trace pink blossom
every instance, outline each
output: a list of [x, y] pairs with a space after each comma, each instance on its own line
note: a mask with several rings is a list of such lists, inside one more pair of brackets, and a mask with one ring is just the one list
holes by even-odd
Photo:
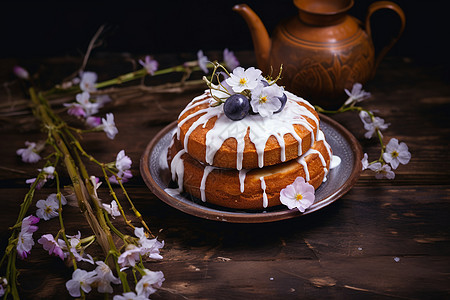
[[32, 233], [25, 231], [22, 230], [19, 234], [16, 249], [18, 254], [21, 259], [25, 259], [31, 251], [33, 245], [35, 244], [33, 238]]
[[64, 103], [64, 106], [69, 108], [68, 109], [67, 113], [70, 115], [77, 117], [85, 117], [86, 115], [86, 113], [82, 105], [78, 103]]
[[281, 203], [285, 205], [290, 209], [297, 208], [301, 212], [303, 212], [314, 203], [315, 198], [315, 194], [314, 188], [311, 184], [307, 183], [303, 177], [297, 177], [293, 183], [289, 185], [280, 192], [280, 199]]
[[16, 65], [16, 66], [13, 67], [13, 72], [18, 78], [25, 79], [29, 79], [30, 77], [28, 71], [22, 67]]
[[239, 61], [238, 60], [234, 54], [233, 51], [231, 51], [226, 48], [223, 52], [223, 57], [225, 65], [229, 68], [228, 69], [232, 71], [233, 70], [240, 65]]
[[30, 215], [22, 220], [21, 231], [31, 233], [37, 231], [38, 227], [38, 226], [33, 225], [36, 224], [41, 220], [39, 218], [32, 215]]
[[86, 118], [86, 120], [85, 122], [88, 127], [93, 128], [94, 128], [101, 125], [102, 121], [103, 120], [99, 117], [89, 116], [91, 117]]
[[46, 235], [42, 235], [38, 242], [39, 243], [43, 245], [44, 250], [48, 251], [49, 255], [53, 254], [60, 257], [62, 261], [63, 259], [64, 261], [64, 253], [57, 242], [55, 241], [54, 237], [50, 234], [44, 234]]
[[200, 69], [204, 71], [204, 73], [208, 73], [208, 69], [207, 66], [208, 60], [207, 56], [205, 56], [202, 50], [200, 50], [197, 52], [198, 64], [200, 68]]
[[154, 73], [158, 68], [158, 63], [155, 59], [154, 61], [151, 56], [147, 55], [146, 57], [145, 55], [145, 61], [139, 60], [139, 62], [146, 70], [148, 74], [153, 75]]

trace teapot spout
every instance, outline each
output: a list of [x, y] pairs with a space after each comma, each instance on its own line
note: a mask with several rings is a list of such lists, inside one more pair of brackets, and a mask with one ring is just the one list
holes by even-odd
[[264, 25], [261, 20], [255, 12], [246, 4], [238, 4], [233, 7], [233, 10], [239, 13], [243, 17], [246, 22], [248, 26], [253, 40], [254, 50], [257, 62], [258, 68], [262, 70], [265, 74], [269, 71], [268, 69], [269, 57], [271, 45], [271, 41], [268, 33]]

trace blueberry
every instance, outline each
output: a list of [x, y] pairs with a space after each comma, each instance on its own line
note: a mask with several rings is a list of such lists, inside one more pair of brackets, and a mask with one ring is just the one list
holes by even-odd
[[278, 113], [281, 112], [284, 108], [287, 101], [287, 97], [285, 93], [283, 93], [282, 97], [277, 98], [280, 100], [281, 104], [281, 106], [279, 110], [274, 113]]
[[249, 112], [250, 106], [248, 98], [241, 94], [233, 94], [225, 101], [223, 109], [226, 116], [230, 119], [234, 121], [240, 120], [247, 116]]

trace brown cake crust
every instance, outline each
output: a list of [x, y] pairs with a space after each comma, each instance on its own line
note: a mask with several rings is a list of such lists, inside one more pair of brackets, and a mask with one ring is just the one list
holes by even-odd
[[[245, 188], [242, 194], [240, 188], [239, 171], [231, 169], [215, 168], [210, 172], [206, 179], [205, 186], [205, 194], [206, 202], [225, 207], [237, 209], [263, 209], [263, 192], [260, 178], [263, 177], [266, 185], [266, 193], [268, 201], [268, 207], [281, 205], [279, 192], [288, 185], [293, 183], [298, 176], [305, 178], [305, 173], [302, 165], [295, 159], [290, 161], [276, 165], [250, 170], [246, 175], [244, 183]], [[201, 195], [200, 188], [205, 166], [187, 153], [180, 156], [183, 160], [184, 168], [183, 190], [200, 199]], [[321, 159], [317, 153], [311, 153], [304, 157], [310, 176], [309, 183], [317, 189], [323, 181], [325, 174]], [[331, 158], [323, 141], [316, 141], [312, 148], [320, 152], [325, 160], [328, 170]], [[176, 139], [168, 152], [168, 161], [170, 166], [171, 160], [182, 147]]]
[[[207, 122], [205, 127], [199, 125], [189, 136], [186, 151], [193, 157], [199, 161], [205, 163], [206, 141], [206, 133], [213, 128], [217, 117], [213, 117]], [[237, 145], [237, 141], [233, 138], [228, 138], [222, 145], [220, 149], [216, 152], [212, 165], [218, 167], [236, 169]], [[264, 153], [264, 167], [281, 163], [281, 148], [276, 138], [272, 135], [267, 141]], [[258, 168], [258, 157], [255, 146], [251, 141], [249, 137], [249, 128], [245, 137], [245, 145], [243, 155], [242, 168], [247, 169]], [[314, 120], [305, 116], [306, 119], [313, 129], [313, 134], [302, 125], [297, 124], [293, 125], [297, 134], [302, 140], [302, 153], [305, 153], [311, 146], [311, 135], [314, 134], [314, 140], [316, 140], [317, 125]], [[297, 157], [298, 157], [298, 141], [289, 133], [284, 135], [286, 162]], [[203, 115], [199, 114], [186, 121], [180, 128], [180, 140], [184, 142], [184, 138], [191, 125]], [[181, 115], [178, 120], [179, 123], [188, 116], [196, 112], [209, 106], [209, 104], [205, 103], [191, 108]], [[297, 101], [298, 104], [307, 108], [319, 121], [319, 116], [315, 110], [306, 104]], [[206, 95], [197, 101], [205, 100]]]

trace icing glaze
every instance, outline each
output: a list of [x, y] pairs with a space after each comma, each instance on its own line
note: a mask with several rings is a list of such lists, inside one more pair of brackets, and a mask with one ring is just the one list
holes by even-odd
[[[283, 163], [286, 159], [284, 135], [291, 134], [298, 142], [298, 156], [302, 155], [302, 140], [295, 130], [294, 125], [301, 125], [311, 132], [311, 146], [315, 143], [315, 138], [319, 133], [319, 121], [314, 114], [305, 107], [298, 103], [302, 103], [312, 108], [311, 104], [305, 100], [286, 91], [287, 101], [285, 108], [281, 112], [268, 117], [262, 117], [258, 114], [254, 115], [248, 115], [244, 119], [237, 121], [230, 120], [223, 112], [223, 105], [214, 107], [209, 105], [205, 108], [199, 110], [183, 118], [182, 117], [187, 111], [195, 107], [214, 101], [211, 97], [210, 91], [206, 91], [204, 95], [194, 98], [180, 114], [181, 119], [178, 124], [177, 131], [177, 138], [180, 139], [180, 127], [194, 117], [199, 116], [188, 129], [182, 142], [185, 150], [189, 153], [188, 145], [189, 137], [194, 130], [200, 126], [205, 127], [208, 121], [212, 118], [217, 117], [213, 127], [207, 132], [205, 144], [206, 145], [205, 160], [209, 165], [213, 164], [215, 154], [221, 147], [225, 140], [229, 138], [233, 138], [237, 141], [236, 169], [241, 171], [245, 144], [245, 136], [249, 133], [250, 140], [255, 146], [258, 158], [258, 165], [261, 169], [264, 165], [264, 152], [267, 141], [271, 135], [275, 137], [281, 149], [280, 159]], [[316, 132], [313, 132], [314, 129], [305, 117], [312, 119], [315, 123]], [[214, 95], [220, 97], [224, 97], [220, 91], [214, 91]]]
[[264, 177], [260, 177], [261, 184], [261, 188], [263, 192], [263, 207], [266, 208], [267, 208], [268, 204], [268, 198], [266, 192], [266, 186], [265, 182]]

